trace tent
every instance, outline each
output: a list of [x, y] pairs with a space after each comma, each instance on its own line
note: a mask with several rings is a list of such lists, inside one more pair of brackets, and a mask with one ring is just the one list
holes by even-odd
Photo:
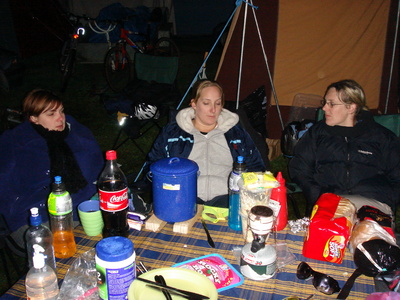
[[221, 59], [216, 78], [222, 85], [226, 93], [226, 99], [234, 101], [243, 99], [264, 84], [270, 105], [267, 109], [267, 130], [270, 138], [280, 139], [282, 129], [278, 112], [281, 113], [283, 121], [287, 120], [294, 96], [299, 93], [323, 95], [327, 86], [334, 81], [350, 78], [359, 82], [365, 90], [369, 108], [378, 113], [397, 113], [399, 94], [399, 66], [398, 27], [399, 0], [377, 0], [373, 1], [357, 0], [351, 1], [339, 0], [314, 1], [310, 0], [254, 0], [249, 2], [258, 8], [254, 8], [239, 0], [240, 7], [236, 10]]

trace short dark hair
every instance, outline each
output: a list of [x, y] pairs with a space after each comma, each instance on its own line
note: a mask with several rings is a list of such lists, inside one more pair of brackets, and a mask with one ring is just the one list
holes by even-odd
[[49, 90], [41, 89], [34, 89], [27, 94], [23, 101], [23, 105], [22, 106], [24, 115], [28, 119], [32, 116], [38, 117], [47, 107], [51, 106], [51, 108], [57, 108], [62, 104], [62, 100], [53, 92]]

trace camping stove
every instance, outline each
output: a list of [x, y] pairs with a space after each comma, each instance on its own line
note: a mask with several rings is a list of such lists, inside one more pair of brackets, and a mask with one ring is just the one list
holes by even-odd
[[275, 245], [266, 244], [274, 224], [274, 218], [272, 209], [266, 206], [258, 205], [251, 208], [248, 217], [249, 226], [254, 238], [252, 242], [244, 245], [241, 255], [240, 270], [243, 275], [254, 280], [263, 280], [271, 278], [276, 273], [277, 256], [275, 248]]

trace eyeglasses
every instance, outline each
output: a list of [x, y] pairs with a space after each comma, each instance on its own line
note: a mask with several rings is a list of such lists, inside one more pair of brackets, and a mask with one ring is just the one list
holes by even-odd
[[324, 99], [325, 100], [321, 100], [321, 104], [323, 108], [326, 104], [327, 106], [328, 104], [329, 108], [332, 108], [337, 105], [344, 105], [344, 103], [335, 103], [329, 102]]
[[297, 268], [297, 278], [302, 279], [306, 279], [313, 276], [313, 285], [318, 291], [328, 295], [332, 295], [332, 294], [340, 291], [341, 289], [337, 281], [333, 278], [325, 274], [318, 272], [314, 271], [306, 262], [301, 262]]

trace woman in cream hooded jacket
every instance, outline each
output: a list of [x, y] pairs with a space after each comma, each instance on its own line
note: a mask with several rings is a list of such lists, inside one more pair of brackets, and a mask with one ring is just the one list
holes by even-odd
[[248, 171], [265, 171], [266, 168], [259, 152], [250, 136], [240, 124], [238, 115], [223, 108], [223, 97], [222, 88], [215, 82], [207, 80], [199, 83], [197, 90], [197, 96], [191, 100], [191, 107], [181, 110], [162, 130], [155, 142], [148, 156], [147, 166], [162, 158], [173, 157], [187, 158], [196, 162], [199, 166], [198, 189], [198, 203], [223, 207], [228, 207], [228, 178], [233, 166], [233, 162], [237, 160], [237, 156], [243, 156]]

